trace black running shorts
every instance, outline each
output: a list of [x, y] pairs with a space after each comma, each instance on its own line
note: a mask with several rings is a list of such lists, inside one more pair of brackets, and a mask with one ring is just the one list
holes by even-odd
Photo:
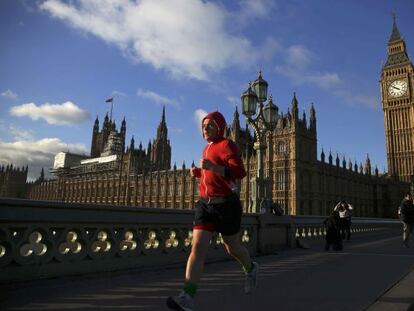
[[200, 199], [195, 206], [195, 217], [193, 225], [194, 225], [193, 229], [207, 230], [212, 232], [216, 231], [224, 235], [232, 235], [236, 234], [240, 231], [241, 225], [242, 208], [240, 200], [237, 194], [233, 194], [225, 198], [224, 202], [216, 203], [208, 203], [208, 201], [204, 199]]

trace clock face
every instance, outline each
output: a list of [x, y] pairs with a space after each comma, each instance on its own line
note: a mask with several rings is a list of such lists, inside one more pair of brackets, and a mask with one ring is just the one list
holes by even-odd
[[388, 90], [390, 96], [393, 97], [399, 97], [405, 94], [406, 94], [408, 88], [407, 83], [405, 80], [395, 80], [389, 85]]

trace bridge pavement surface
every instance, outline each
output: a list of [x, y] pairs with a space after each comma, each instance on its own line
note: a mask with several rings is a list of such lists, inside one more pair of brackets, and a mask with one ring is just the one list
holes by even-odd
[[[243, 295], [243, 275], [237, 263], [233, 260], [211, 263], [206, 266], [196, 299], [196, 310], [200, 311], [241, 310], [283, 310], [354, 311], [363, 310], [376, 311], [409, 310], [414, 302], [414, 244], [408, 249], [402, 246], [400, 231], [392, 230], [382, 233], [365, 233], [353, 236], [351, 242], [346, 242], [343, 252], [324, 252], [324, 240], [320, 239], [309, 242], [310, 249], [281, 250], [276, 254], [254, 258], [260, 264], [259, 287], [252, 295]], [[167, 296], [178, 293], [181, 289], [184, 271], [184, 266], [148, 271], [128, 271], [41, 280], [10, 285], [0, 288], [0, 310], [166, 310], [165, 301]]]

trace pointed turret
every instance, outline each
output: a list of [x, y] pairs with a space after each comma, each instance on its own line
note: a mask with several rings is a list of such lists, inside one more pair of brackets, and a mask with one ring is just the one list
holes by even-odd
[[122, 123], [121, 124], [121, 130], [120, 128], [121, 133], [125, 134], [126, 132], [126, 121], [124, 116]]
[[402, 39], [396, 23], [396, 16], [397, 15], [393, 14], [393, 25], [392, 32], [390, 37], [389, 42], [400, 40]]
[[391, 66], [404, 64], [410, 62], [410, 60], [407, 53], [406, 46], [405, 42], [401, 36], [396, 23], [396, 18], [394, 14], [393, 19], [393, 23], [392, 32], [388, 44], [388, 56], [386, 64], [385, 63], [384, 68]]
[[307, 126], [306, 112], [304, 110], [303, 113], [302, 119], [305, 129]]
[[98, 115], [97, 115], [94, 123], [93, 132], [99, 132], [99, 122]]
[[310, 129], [312, 130], [316, 130], [316, 112], [314, 108], [314, 104], [312, 102], [310, 110]]
[[39, 181], [44, 181], [44, 168], [42, 167], [39, 179]]
[[346, 168], [346, 163], [345, 156], [343, 156], [342, 162], [342, 166], [345, 170]]
[[132, 136], [129, 148], [132, 152], [134, 149], [134, 145], [135, 139], [134, 141], [134, 136]]
[[293, 119], [297, 120], [298, 118], [298, 101], [296, 97], [296, 94], [295, 91], [291, 102], [291, 112]]
[[368, 153], [367, 156], [364, 169], [365, 173], [365, 174], [370, 175], [371, 175], [371, 165]]
[[338, 153], [336, 156], [336, 166], [339, 167], [340, 165], [340, 161]]
[[108, 129], [110, 128], [110, 124], [109, 120], [108, 113], [106, 113], [103, 124], [103, 129]]
[[240, 123], [238, 110], [237, 105], [234, 113], [232, 127], [233, 131], [240, 130]]
[[324, 150], [322, 147], [321, 158], [321, 160], [324, 164], [325, 160], [325, 155]]
[[332, 150], [330, 150], [328, 158], [329, 164], [332, 165], [333, 161], [333, 157], [331, 151]]

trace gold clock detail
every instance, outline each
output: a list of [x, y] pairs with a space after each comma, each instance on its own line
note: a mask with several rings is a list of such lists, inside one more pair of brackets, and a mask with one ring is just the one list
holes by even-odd
[[388, 92], [391, 98], [392, 97], [399, 97], [404, 95], [405, 94], [406, 94], [408, 88], [406, 80], [396, 80], [392, 82], [391, 83], [388, 88]]

